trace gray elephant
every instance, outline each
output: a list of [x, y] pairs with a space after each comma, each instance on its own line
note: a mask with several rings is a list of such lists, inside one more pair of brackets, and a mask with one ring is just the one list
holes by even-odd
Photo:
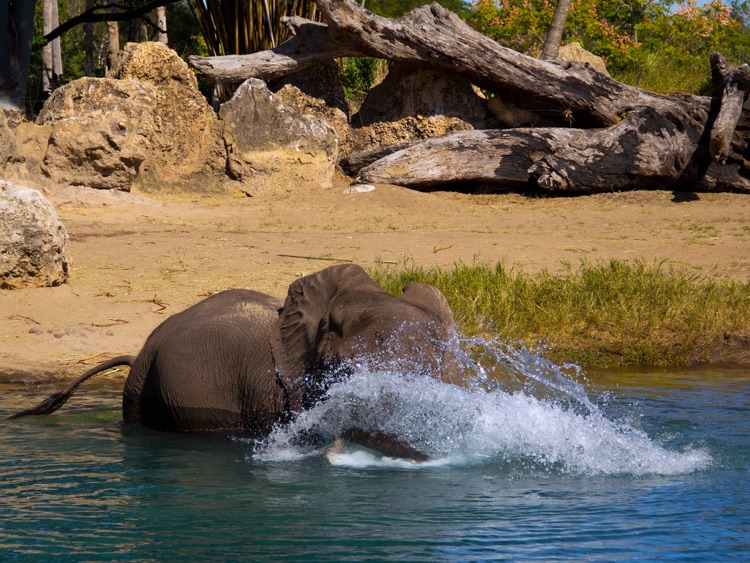
[[[52, 396], [36, 407], [12, 416], [48, 414], [60, 408], [82, 381], [115, 365], [129, 365], [131, 369], [123, 391], [123, 415], [125, 422], [165, 431], [245, 431], [257, 437], [267, 436], [277, 422], [286, 422], [321, 399], [332, 382], [351, 373], [356, 363], [365, 363], [367, 367], [425, 373], [449, 383], [462, 383], [453, 336], [454, 318], [444, 295], [430, 284], [407, 283], [400, 298], [386, 293], [357, 265], [337, 265], [292, 282], [285, 302], [251, 290], [228, 290], [208, 298], [164, 321], [151, 333], [138, 356], [120, 356], [89, 370], [65, 391]], [[373, 434], [354, 427], [346, 432], [346, 437], [388, 454], [419, 459], [425, 457], [393, 437]]]

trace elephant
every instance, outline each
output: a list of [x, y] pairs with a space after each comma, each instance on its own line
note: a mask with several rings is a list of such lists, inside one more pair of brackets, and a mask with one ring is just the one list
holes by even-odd
[[[369, 368], [425, 373], [451, 384], [462, 384], [453, 314], [443, 294], [430, 284], [408, 283], [399, 298], [386, 292], [357, 264], [336, 265], [298, 279], [290, 285], [285, 301], [249, 289], [224, 290], [168, 318], [152, 332], [137, 356], [118, 356], [87, 371], [63, 392], [53, 395], [32, 409], [15, 414], [14, 418], [34, 414], [49, 414], [63, 405], [82, 381], [116, 365], [131, 366], [123, 391], [123, 422], [166, 431], [241, 431], [257, 437], [266, 437], [277, 423], [286, 423], [321, 399], [331, 384], [347, 376], [362, 362]], [[350, 428], [345, 437], [387, 454], [418, 459], [425, 456], [393, 437]]]

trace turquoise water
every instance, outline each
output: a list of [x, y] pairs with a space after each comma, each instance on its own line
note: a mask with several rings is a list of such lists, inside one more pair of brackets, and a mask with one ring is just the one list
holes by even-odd
[[[398, 374], [362, 373], [332, 389], [327, 401], [261, 445], [238, 436], [173, 435], [124, 426], [120, 423], [119, 383], [86, 384], [64, 409], [50, 416], [0, 422], [0, 561], [199, 561], [437, 561], [546, 560], [745, 559], [750, 553], [750, 370], [739, 368], [591, 374], [592, 385], [574, 367], [560, 368], [526, 353], [505, 352], [464, 390]], [[350, 446], [330, 447], [337, 429], [353, 417], [372, 419], [379, 429], [401, 433], [433, 455], [432, 461], [418, 464], [390, 459]], [[0, 417], [29, 406], [59, 386], [30, 388], [0, 385]], [[298, 437], [315, 433], [319, 446], [300, 446]]]

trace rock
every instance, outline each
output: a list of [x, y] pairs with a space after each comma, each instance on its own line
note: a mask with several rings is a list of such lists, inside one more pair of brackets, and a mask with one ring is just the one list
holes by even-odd
[[220, 116], [223, 126], [223, 137], [228, 153], [227, 167], [229, 174], [249, 187], [248, 193], [252, 195], [272, 190], [280, 186], [290, 187], [305, 184], [329, 184], [332, 179], [338, 152], [336, 134], [325, 120], [308, 115], [303, 115], [285, 104], [269, 90], [265, 83], [258, 79], [249, 79], [240, 86], [233, 97], [220, 107]]
[[6, 169], [6, 177], [18, 180], [32, 187], [49, 183], [49, 179], [42, 173], [43, 163], [53, 128], [49, 125], [39, 125], [26, 121], [21, 121], [12, 131], [14, 135], [14, 148]]
[[481, 99], [475, 92], [470, 83], [432, 71], [424, 70], [401, 64], [390, 63], [388, 72], [380, 83], [371, 88], [358, 112], [352, 119], [352, 124], [356, 126], [365, 126], [380, 122], [394, 122], [409, 117], [418, 116], [441, 116], [460, 119], [470, 128], [483, 127], [485, 114]]
[[347, 146], [341, 151], [347, 155], [394, 143], [419, 140], [467, 129], [483, 128], [485, 120], [485, 109], [483, 101], [474, 91], [471, 84], [439, 73], [391, 63], [387, 74], [382, 82], [372, 87], [357, 114], [352, 117], [352, 125]]
[[55, 286], [63, 283], [68, 279], [71, 261], [69, 253], [68, 235], [54, 208], [38, 191], [0, 180], [0, 224], [4, 225], [0, 232], [0, 289], [12, 289], [30, 287]]
[[38, 116], [37, 125], [50, 125], [52, 129], [43, 164], [43, 172], [61, 185], [78, 185], [104, 189], [130, 190], [139, 174], [141, 165], [146, 157], [154, 124], [155, 91], [151, 86], [131, 80], [119, 80], [95, 78], [82, 78], [55, 90]]
[[349, 110], [341, 84], [337, 63], [332, 60], [327, 63], [313, 68], [290, 75], [281, 80], [272, 82], [269, 87], [285, 105], [292, 107], [301, 114], [307, 114], [323, 119], [333, 128], [337, 135], [339, 146], [344, 143], [348, 135], [349, 127]]
[[572, 42], [559, 48], [558, 53], [559, 59], [566, 62], [577, 62], [590, 64], [597, 70], [609, 76], [605, 63], [603, 58], [592, 53], [586, 50], [577, 42]]
[[9, 127], [3, 110], [0, 110], [0, 174], [4, 171], [8, 163], [11, 159], [15, 152], [15, 136], [12, 132]]
[[109, 77], [124, 80], [136, 80], [153, 88], [156, 94], [153, 128], [150, 132], [150, 143], [147, 156], [142, 167], [138, 185], [146, 191], [215, 191], [224, 189], [223, 183], [226, 179], [225, 170], [226, 152], [222, 142], [220, 125], [215, 113], [201, 93], [194, 74], [183, 60], [172, 50], [158, 41], [126, 44], [115, 68], [109, 73]]

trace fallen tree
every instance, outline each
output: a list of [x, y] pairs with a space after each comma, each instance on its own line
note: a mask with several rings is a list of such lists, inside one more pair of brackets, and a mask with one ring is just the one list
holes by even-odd
[[743, 107], [750, 91], [750, 69], [745, 65], [734, 69], [716, 52], [711, 57], [714, 97], [705, 97], [683, 94], [659, 95], [620, 83], [585, 64], [539, 60], [508, 49], [474, 31], [456, 16], [437, 4], [421, 7], [395, 21], [369, 13], [351, 0], [316, 0], [325, 24], [292, 17], [286, 22], [295, 32], [295, 37], [273, 50], [243, 56], [191, 58], [191, 63], [207, 80], [222, 83], [239, 82], [251, 77], [271, 79], [304, 69], [339, 56], [371, 56], [456, 75], [557, 125], [553, 127], [463, 131], [348, 159], [348, 170], [358, 181], [391, 183], [419, 188], [454, 182], [490, 182], [502, 189], [535, 186], [550, 190], [585, 192], [653, 187], [700, 191], [750, 191], [749, 114]]

